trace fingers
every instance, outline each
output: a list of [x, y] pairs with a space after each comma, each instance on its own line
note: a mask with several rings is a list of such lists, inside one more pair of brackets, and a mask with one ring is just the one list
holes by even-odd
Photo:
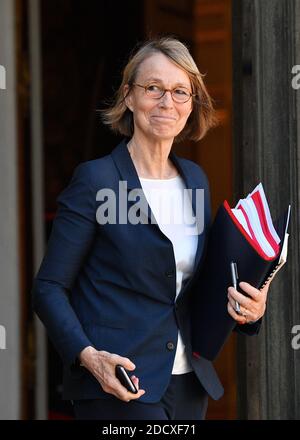
[[228, 302], [227, 307], [228, 312], [233, 319], [239, 324], [245, 324], [247, 322], [247, 318], [244, 316], [240, 315], [236, 313], [234, 308], [230, 302]]
[[121, 400], [128, 402], [131, 400], [135, 400], [140, 398], [144, 393], [145, 395], [145, 390], [141, 389], [139, 389], [139, 379], [135, 376], [131, 376], [131, 379], [138, 391], [138, 393], [134, 394], [129, 391], [118, 381], [114, 382], [112, 388], [112, 392], [115, 396]]
[[[246, 309], [242, 306], [241, 305], [239, 311], [236, 310], [235, 304], [234, 303], [233, 305], [231, 301], [230, 304], [235, 313], [234, 319], [235, 319], [240, 323], [248, 323], [253, 322], [257, 320], [255, 316], [251, 311]], [[244, 320], [242, 319], [236, 319], [236, 315], [237, 316], [240, 318], [245, 318]]]
[[236, 290], [232, 287], [229, 287], [228, 290], [228, 299], [232, 307], [235, 311], [236, 314], [239, 315], [238, 314], [235, 309], [236, 309], [236, 304], [234, 303], [238, 302], [239, 305], [247, 309], [250, 309], [251, 307], [250, 301], [251, 302], [252, 301], [251, 299], [246, 297], [242, 294]]
[[139, 379], [135, 376], [131, 378], [134, 384], [138, 390], [138, 393], [134, 394], [127, 390], [116, 377], [117, 376], [109, 376], [111, 377], [107, 377], [105, 383], [102, 383], [101, 385], [104, 391], [108, 393], [112, 394], [118, 398], [119, 399], [127, 402], [131, 400], [134, 400], [140, 398], [144, 393], [145, 395], [145, 390], [141, 389], [139, 389]]
[[236, 319], [236, 316], [240, 316], [236, 311], [235, 302], [239, 302], [241, 313], [246, 315], [246, 322], [254, 322], [261, 318], [264, 315], [266, 307], [266, 299], [268, 288], [268, 286], [261, 291], [257, 289], [248, 283], [244, 282], [240, 282], [239, 286], [248, 296], [246, 296], [242, 293], [233, 288], [232, 286], [228, 288], [228, 297], [229, 303], [231, 307], [234, 311], [234, 316], [230, 313], [231, 316], [238, 322], [240, 322], [240, 319]]
[[131, 371], [136, 368], [135, 364], [130, 359], [116, 354], [105, 351], [96, 351], [96, 354], [94, 358], [92, 368], [91, 366], [90, 371], [98, 381], [104, 391], [111, 394], [124, 401], [128, 401], [140, 398], [145, 392], [145, 390], [139, 388], [139, 380], [137, 376], [132, 376], [132, 380], [138, 391], [138, 393], [136, 394], [129, 392], [125, 386], [120, 382], [116, 375], [116, 365], [122, 365], [126, 370]]
[[134, 375], [133, 376], [132, 374], [131, 379], [137, 389], [139, 389], [139, 378]]
[[130, 371], [133, 371], [136, 367], [134, 363], [128, 358], [120, 356], [116, 354], [111, 354], [111, 358], [112, 360], [115, 365], [119, 364], [123, 366], [126, 369]]
[[138, 391], [137, 395], [129, 392], [130, 395], [132, 396], [134, 396], [130, 398], [132, 399], [136, 399], [140, 397], [144, 394], [145, 394], [145, 390], [143, 389], [139, 389], [139, 378], [133, 375], [132, 377], [131, 375], [131, 379]]
[[253, 299], [255, 300], [259, 300], [261, 297], [261, 291], [250, 284], [246, 282], [240, 282], [239, 285], [240, 288], [245, 292]]
[[[238, 301], [240, 305], [245, 305], [245, 307], [250, 304], [252, 300], [257, 301], [262, 298], [261, 297], [261, 293], [260, 291], [249, 284], [242, 281], [239, 285], [240, 288], [245, 294], [244, 294], [235, 289], [231, 286], [228, 289], [228, 293], [232, 296], [234, 300]], [[246, 293], [248, 296], [247, 298], [246, 294], [245, 296]]]
[[236, 301], [231, 297], [233, 296], [228, 295], [228, 300], [232, 307], [235, 311], [237, 314], [238, 314], [236, 310]]

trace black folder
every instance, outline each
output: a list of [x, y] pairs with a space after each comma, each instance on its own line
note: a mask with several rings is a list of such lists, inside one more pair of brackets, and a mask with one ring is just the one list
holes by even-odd
[[205, 257], [199, 278], [198, 286], [192, 299], [192, 347], [194, 355], [214, 361], [237, 323], [229, 314], [227, 310], [228, 296], [228, 287], [232, 285], [232, 281], [230, 264], [233, 260], [237, 265], [239, 282], [245, 281], [257, 288], [260, 289], [275, 272], [279, 270], [279, 259], [286, 236], [290, 210], [290, 208], [273, 224], [281, 240], [279, 254], [275, 257], [267, 259], [258, 253], [251, 242], [234, 219], [229, 206], [226, 200], [219, 208], [209, 234]]

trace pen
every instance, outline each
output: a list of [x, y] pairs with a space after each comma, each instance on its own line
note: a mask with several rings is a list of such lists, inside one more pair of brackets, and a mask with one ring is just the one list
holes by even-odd
[[[230, 262], [232, 281], [233, 286], [237, 291], [237, 283], [238, 277], [237, 268], [237, 264], [234, 262]], [[236, 313], [241, 314], [240, 306], [238, 302], [236, 300], [235, 303], [235, 309]]]

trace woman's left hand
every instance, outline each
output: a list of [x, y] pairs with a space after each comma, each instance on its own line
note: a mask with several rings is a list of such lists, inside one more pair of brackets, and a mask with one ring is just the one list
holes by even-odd
[[[245, 282], [239, 282], [239, 288], [243, 291], [250, 296], [246, 296], [239, 292], [233, 287], [228, 287], [228, 299], [229, 301], [227, 306], [228, 312], [235, 321], [239, 324], [253, 323], [259, 319], [264, 315], [266, 307], [267, 296], [269, 288], [270, 283], [266, 284], [263, 289], [260, 290]], [[241, 315], [235, 311], [235, 306], [237, 300], [240, 306]]]

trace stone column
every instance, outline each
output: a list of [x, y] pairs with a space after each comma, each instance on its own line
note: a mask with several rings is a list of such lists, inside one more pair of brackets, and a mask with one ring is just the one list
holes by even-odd
[[[31, 119], [31, 140], [32, 198], [33, 238], [34, 272], [36, 274], [42, 260], [45, 250], [44, 198], [44, 184], [43, 165], [44, 161], [43, 152], [43, 136], [42, 117], [43, 113], [42, 98], [41, 55], [41, 34], [40, 11], [41, 5], [39, 0], [28, 0], [28, 7], [29, 29], [30, 63], [31, 89], [30, 97]], [[47, 419], [48, 406], [47, 379], [48, 381], [47, 358], [47, 340], [44, 327], [36, 316], [35, 323], [35, 390], [35, 418], [41, 420]]]
[[234, 122], [233, 126], [234, 140], [235, 198], [245, 197], [259, 181], [263, 183], [273, 218], [277, 217], [291, 202], [292, 208], [288, 262], [272, 283], [268, 296], [267, 310], [259, 337], [239, 337], [237, 358], [238, 366], [238, 416], [243, 419], [300, 419], [300, 349], [292, 349], [293, 327], [300, 324], [299, 229], [299, 219], [300, 169], [299, 165], [300, 145], [300, 91], [292, 87], [293, 66], [300, 64], [300, 0], [233, 0], [233, 88]]

